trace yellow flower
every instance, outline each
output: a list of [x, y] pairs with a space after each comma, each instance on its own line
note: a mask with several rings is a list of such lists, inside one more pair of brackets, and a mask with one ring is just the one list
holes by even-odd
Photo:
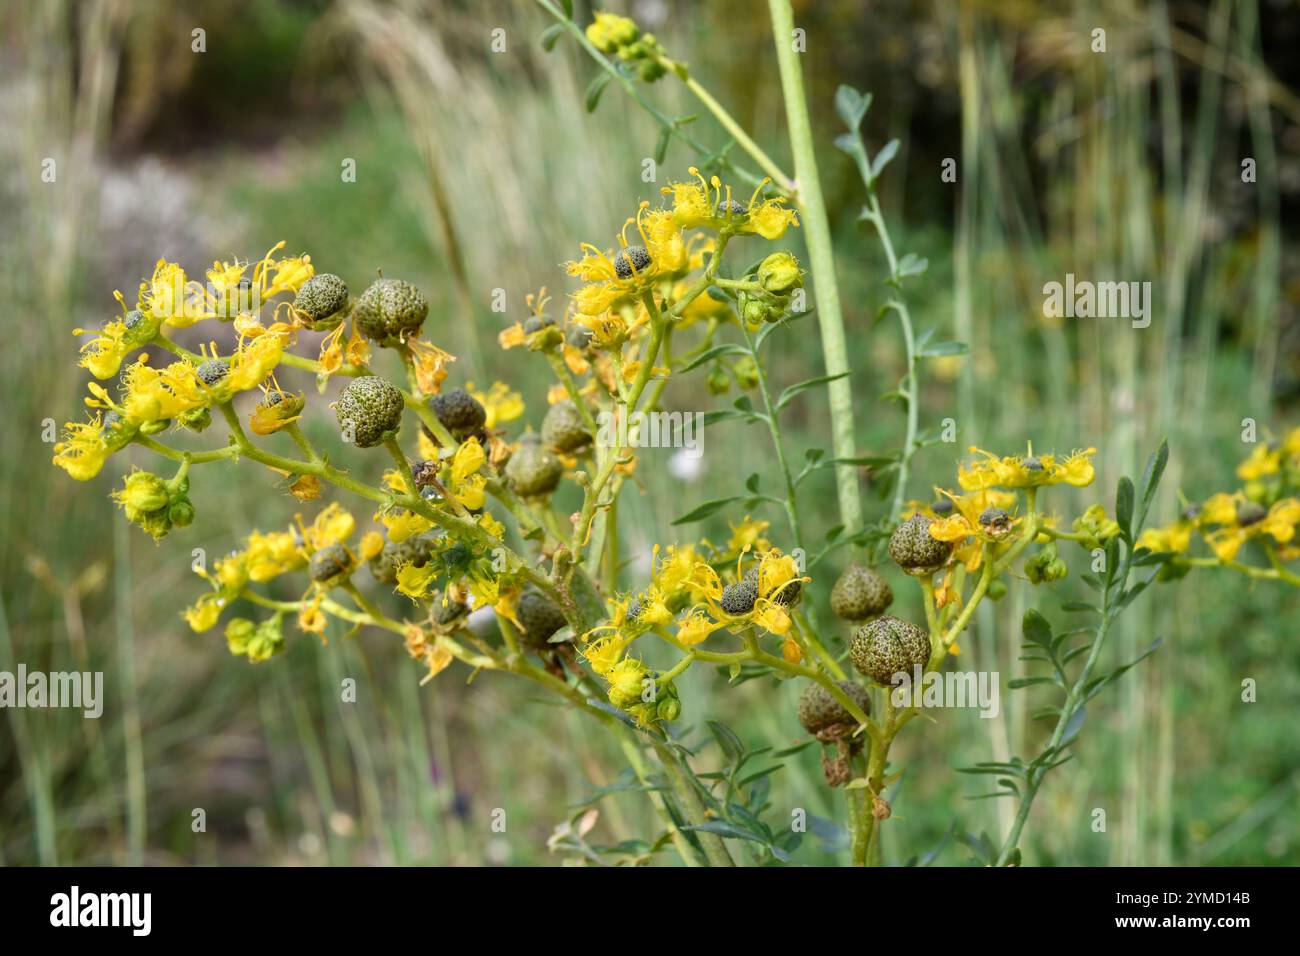
[[1257, 446], [1246, 460], [1239, 465], [1236, 471], [1237, 476], [1245, 481], [1252, 481], [1276, 474], [1281, 470], [1282, 454], [1282, 446], [1275, 443], [1268, 443]]
[[422, 393], [428, 395], [437, 394], [448, 374], [446, 366], [457, 358], [442, 349], [417, 337], [407, 339], [406, 344], [410, 350], [416, 373], [417, 384]]
[[1149, 528], [1143, 531], [1137, 542], [1137, 547], [1146, 548], [1153, 552], [1162, 552], [1185, 553], [1189, 548], [1195, 525], [1190, 521], [1180, 518], [1179, 520], [1163, 528]]
[[305, 633], [313, 633], [323, 636], [327, 626], [328, 620], [317, 604], [313, 603], [302, 608], [299, 613], [297, 620], [298, 627]]
[[292, 531], [264, 533], [254, 532], [247, 538], [243, 553], [238, 559], [242, 569], [221, 569], [220, 578], [236, 578], [241, 570], [248, 580], [258, 583], [264, 583], [282, 574], [305, 567], [308, 561], [307, 555], [300, 543], [300, 539]]
[[286, 342], [286, 335], [276, 332], [270, 332], [242, 342], [231, 359], [229, 372], [219, 384], [231, 393], [245, 391], [259, 385], [280, 363]]
[[414, 600], [418, 600], [426, 596], [436, 582], [438, 573], [434, 562], [428, 562], [421, 568], [412, 563], [405, 563], [399, 567], [397, 575], [397, 591]]
[[628, 18], [607, 12], [596, 12], [592, 23], [587, 26], [585, 32], [587, 37], [597, 49], [607, 54], [614, 54], [622, 47], [628, 46], [636, 41], [640, 32], [634, 21]]
[[306, 402], [304, 393], [290, 394], [277, 388], [272, 390], [266, 388], [266, 397], [255, 406], [249, 420], [250, 430], [255, 434], [261, 436], [272, 434], [300, 420]]
[[525, 411], [525, 404], [520, 393], [512, 390], [504, 382], [496, 381], [487, 392], [479, 392], [472, 382], [466, 384], [466, 391], [482, 405], [486, 414], [485, 429], [492, 430], [498, 426], [519, 419]]
[[199, 597], [193, 605], [184, 611], [183, 616], [193, 631], [201, 633], [208, 630], [216, 624], [218, 620], [225, 603], [224, 597], [217, 592], [210, 592]]
[[422, 660], [429, 649], [428, 633], [415, 623], [406, 623], [404, 630], [404, 643], [409, 655], [414, 659]]
[[1095, 448], [1074, 451], [1060, 463], [1054, 463], [1054, 475], [1061, 482], [1077, 487], [1085, 487], [1092, 484], [1095, 479], [1095, 469], [1091, 459], [1097, 453]]
[[[674, 597], [686, 591], [691, 592], [696, 590], [692, 587], [698, 556], [693, 546], [688, 544], [684, 546], [670, 545], [660, 560], [659, 556], [659, 546], [655, 545], [652, 554], [654, 569], [652, 573], [652, 585], [670, 597]], [[699, 595], [692, 594], [697, 600]]]
[[1011, 519], [1007, 512], [1016, 503], [1014, 494], [988, 489], [965, 495], [954, 495], [942, 489], [936, 489], [937, 494], [952, 502], [953, 508], [945, 514], [936, 516], [929, 528], [930, 536], [937, 540], [957, 544], [971, 537], [992, 542], [1005, 540], [1022, 519]]
[[376, 514], [375, 519], [385, 526], [388, 540], [396, 544], [401, 543], [432, 528], [433, 523], [428, 519], [404, 508], [394, 507], [387, 511]]
[[[706, 293], [695, 296], [681, 311], [676, 327], [679, 330], [687, 327], [698, 321], [703, 321], [711, 319], [726, 320], [733, 314], [728, 304]], [[680, 280], [672, 287], [671, 298], [675, 302], [684, 297], [691, 285], [688, 280]]]
[[992, 453], [972, 446], [969, 451], [985, 456], [983, 460], [959, 466], [958, 482], [965, 491], [979, 491], [994, 487], [1013, 488], [1024, 488], [1065, 483], [1078, 487], [1088, 486], [1095, 478], [1095, 470], [1091, 459], [1097, 453], [1095, 448], [1076, 451], [1061, 459], [1053, 455], [1008, 456], [1000, 458]]
[[478, 473], [486, 461], [486, 454], [476, 438], [472, 437], [461, 443], [452, 460], [447, 491], [469, 511], [475, 511], [483, 507], [486, 499], [485, 493], [486, 477]]
[[596, 674], [607, 679], [622, 658], [623, 654], [630, 642], [630, 638], [616, 632], [606, 634], [588, 641], [581, 651], [582, 656]]
[[762, 534], [771, 526], [769, 521], [758, 519], [753, 519], [747, 515], [741, 523], [731, 525], [732, 535], [728, 543], [728, 553], [734, 555], [749, 551], [763, 551], [770, 547], [770, 543]]
[[722, 590], [716, 574], [708, 565], [704, 564], [712, 576], [710, 586], [704, 589], [704, 599], [715, 618], [733, 631], [738, 631], [752, 624], [779, 636], [785, 636], [793, 624], [784, 606], [803, 583], [811, 580], [806, 576], [801, 576], [793, 556], [782, 555], [777, 548], [769, 548], [759, 556], [757, 568], [756, 598], [751, 609], [745, 613], [731, 614], [720, 605]]
[[[123, 320], [116, 319], [105, 324], [98, 332], [94, 333], [95, 337], [81, 346], [78, 364], [99, 379], [107, 379], [116, 375], [127, 355], [142, 343], [130, 334]], [[74, 335], [92, 334], [85, 330], [75, 329]]]
[[198, 377], [194, 366], [186, 361], [176, 361], [161, 369], [155, 369], [148, 364], [148, 355], [144, 355], [138, 361], [127, 367], [123, 377], [122, 415], [132, 424], [137, 425], [176, 418], [185, 413], [205, 406], [209, 403], [210, 393]]
[[755, 604], [755, 609], [750, 618], [753, 623], [778, 636], [785, 636], [789, 631], [792, 623], [789, 615], [781, 606], [770, 599], [760, 598]]
[[343, 543], [352, 535], [356, 525], [353, 515], [337, 503], [332, 503], [317, 515], [312, 524], [303, 530], [303, 538], [310, 551], [314, 552], [333, 545]]
[[214, 565], [214, 572], [211, 578], [226, 593], [236, 594], [242, 590], [249, 580], [249, 575], [245, 554], [237, 552], [217, 560]]
[[506, 350], [525, 344], [527, 338], [522, 323], [516, 322], [498, 334], [498, 344], [504, 350]]
[[[273, 276], [261, 279], [263, 286], [263, 297], [267, 298], [283, 292], [295, 292], [309, 279], [315, 274], [309, 254], [279, 260], [269, 265], [265, 259], [259, 278], [273, 271]], [[282, 241], [272, 251], [284, 246]]]
[[1228, 525], [1236, 523], [1239, 504], [1244, 503], [1246, 499], [1239, 492], [1234, 494], [1224, 493], [1218, 493], [1211, 496], [1201, 508], [1198, 518], [1199, 523], [1203, 525]]
[[468, 588], [473, 598], [473, 607], [491, 607], [498, 617], [509, 621], [518, 629], [523, 629], [517, 614], [517, 604], [522, 591], [518, 586], [508, 584], [499, 578], [480, 578], [470, 577], [468, 581]]
[[109, 434], [103, 425], [101, 416], [97, 413], [91, 421], [82, 423], [69, 422], [65, 424], [61, 441], [55, 444], [53, 464], [64, 469], [73, 479], [86, 482], [99, 474], [105, 462], [114, 450], [109, 441]]
[[[585, 375], [591, 370], [591, 366], [580, 348], [566, 342], [562, 347], [562, 355], [567, 368], [576, 375]], [[594, 383], [589, 383], [588, 387], [594, 387]]]
[[243, 278], [247, 265], [236, 260], [231, 262], [214, 261], [212, 268], [207, 270], [206, 274], [209, 284], [218, 290], [227, 291], [236, 289]]
[[685, 582], [684, 587], [695, 599], [704, 601], [714, 606], [721, 596], [723, 585], [717, 572], [712, 566], [702, 559], [697, 559], [691, 572], [689, 580]]
[[680, 228], [689, 229], [702, 227], [742, 235], [758, 235], [771, 241], [782, 237], [789, 226], [799, 226], [796, 212], [785, 207], [784, 197], [763, 200], [759, 198], [763, 188], [772, 181], [765, 178], [754, 191], [747, 205], [742, 205], [732, 199], [731, 187], [724, 187], [717, 175], [707, 182], [695, 166], [687, 170], [695, 178], [694, 182], [671, 183], [661, 191], [672, 198], [672, 214], [674, 223]]
[[445, 637], [439, 635], [428, 649], [425, 656], [425, 662], [428, 668], [428, 673], [421, 684], [425, 683], [447, 668], [454, 661], [454, 656]]
[[[583, 258], [566, 264], [567, 273], [586, 282], [573, 296], [574, 307], [582, 316], [601, 317], [613, 307], [634, 303], [665, 279], [672, 277], [688, 265], [688, 256], [684, 236], [667, 210], [647, 212], [648, 203], [642, 202], [634, 219], [629, 219], [619, 237], [620, 250], [611, 256], [589, 243], [582, 243]], [[639, 250], [629, 247], [626, 237], [627, 226], [634, 224], [643, 244]], [[602, 330], [591, 325], [594, 343]]]
[[505, 526], [489, 513], [485, 512], [478, 517], [478, 524], [485, 532], [494, 538], [500, 539], [504, 537], [505, 533]]
[[808, 579], [801, 576], [796, 562], [792, 556], [782, 554], [775, 549], [771, 549], [759, 559], [758, 592], [760, 597], [777, 597], [789, 591], [792, 582], [802, 582]]
[[693, 609], [679, 620], [677, 635], [678, 639], [684, 646], [692, 647], [702, 643], [705, 639], [722, 625], [714, 621], [701, 610]]
[[648, 669], [642, 662], [634, 658], [624, 657], [612, 666], [604, 676], [610, 685], [608, 696], [610, 703], [619, 708], [625, 708], [641, 703], [643, 694], [647, 688]]
[[178, 264], [160, 258], [157, 262], [151, 279], [141, 284], [138, 296], [138, 307], [155, 321], [181, 328], [191, 325], [200, 318], [207, 317], [210, 313], [200, 306], [183, 268]]
[[1286, 545], [1296, 537], [1297, 527], [1300, 523], [1300, 499], [1292, 497], [1280, 500], [1267, 510], [1251, 502], [1245, 502], [1238, 508], [1236, 525], [1221, 528], [1206, 535], [1206, 539], [1220, 561], [1229, 562], [1234, 561], [1241, 546], [1251, 539], [1269, 536], [1279, 545]]
[[636, 624], [649, 625], [665, 625], [673, 621], [673, 616], [667, 605], [668, 596], [656, 586], [651, 586], [639, 596], [641, 607], [636, 619]]
[[300, 501], [314, 501], [321, 496], [321, 486], [320, 479], [314, 475], [298, 475], [289, 486], [289, 493]]
[[381, 553], [385, 543], [382, 535], [374, 531], [369, 531], [362, 536], [358, 548], [360, 561], [368, 561]]

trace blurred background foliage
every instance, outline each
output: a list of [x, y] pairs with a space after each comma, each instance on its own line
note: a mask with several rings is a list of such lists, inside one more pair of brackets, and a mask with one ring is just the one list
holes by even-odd
[[[198, 591], [190, 549], [222, 554], [250, 529], [281, 527], [300, 508], [253, 467], [194, 475], [195, 526], [156, 545], [126, 525], [107, 498], [129, 455], [86, 488], [50, 467], [41, 424], [78, 416], [85, 383], [71, 330], [105, 320], [162, 255], [197, 273], [215, 258], [254, 258], [279, 239], [359, 289], [375, 269], [416, 282], [432, 300], [429, 334], [458, 355], [454, 382], [503, 380], [524, 392], [534, 426], [544, 410], [545, 364], [496, 348], [496, 332], [522, 316], [526, 291], [568, 291], [560, 267], [583, 239], [605, 245], [637, 203], [696, 160], [673, 143], [653, 185], [640, 178], [657, 136], [653, 121], [612, 87], [589, 115], [582, 95], [596, 68], [569, 42], [543, 53], [544, 14], [521, 0], [196, 0], [183, 4], [97, 0], [35, 4], [3, 0], [0, 81], [0, 292], [6, 410], [0, 418], [0, 668], [104, 670], [107, 708], [98, 722], [71, 712], [6, 710], [0, 723], [0, 863], [556, 863], [546, 840], [599, 787], [618, 783], [621, 759], [586, 718], [548, 706], [508, 678], [484, 675], [469, 688], [459, 665], [421, 689], [419, 671], [386, 633], [291, 639], [287, 654], [259, 667], [229, 658], [219, 631], [192, 635], [178, 613]], [[1168, 436], [1173, 454], [1154, 519], [1233, 483], [1243, 417], [1278, 432], [1296, 423], [1299, 388], [1300, 8], [1284, 0], [804, 2], [795, 5], [849, 326], [861, 454], [885, 453], [902, 441], [902, 413], [876, 396], [893, 388], [904, 366], [896, 328], [873, 320], [886, 292], [877, 245], [855, 222], [863, 197], [849, 159], [834, 150], [833, 92], [841, 81], [874, 93], [868, 145], [902, 140], [881, 187], [900, 250], [929, 258], [929, 272], [909, 289], [917, 323], [971, 343], [972, 356], [924, 365], [922, 424], [956, 419], [960, 444], [931, 446], [918, 455], [912, 498], [951, 481], [963, 448], [1100, 448], [1098, 485], [1059, 504], [1072, 517]], [[1078, 759], [1051, 779], [1030, 822], [1026, 859], [1051, 864], [1297, 863], [1300, 744], [1292, 726], [1300, 684], [1295, 593], [1209, 572], [1153, 590], [1126, 617], [1110, 654], [1129, 659], [1159, 634], [1164, 647], [1092, 708]], [[969, 799], [982, 788], [951, 768], [1025, 752], [1042, 736], [1031, 691], [1005, 692], [997, 720], [958, 710], [902, 740], [886, 859], [902, 862], [940, 846], [939, 863], [970, 861], [949, 831], [1005, 833], [1011, 806]], [[749, 0], [610, 2], [657, 34], [787, 168], [784, 120], [765, 10]], [[775, 472], [743, 425], [710, 429], [701, 473], [688, 481], [647, 460], [621, 514], [630, 576], [642, 576], [654, 541], [726, 536], [731, 513], [669, 530], [684, 502], [734, 493], [749, 470], [774, 483]], [[722, 677], [695, 667], [683, 686], [687, 737], [701, 744], [704, 718], [724, 719], [752, 747], [798, 744], [794, 687], [764, 679], [728, 690]], [[1156, 320], [1144, 331], [1117, 320], [1044, 320], [1041, 286], [1066, 274], [1152, 281]], [[824, 786], [812, 747], [788, 759], [772, 781], [770, 818], [779, 826], [797, 806], [820, 818], [795, 857], [806, 864], [840, 861], [842, 797]], [[1053, 589], [1022, 587], [979, 612], [962, 664], [1018, 676], [1019, 617], [1032, 605], [1059, 621], [1083, 562], [1076, 550], [1070, 579]], [[642, 795], [607, 796], [588, 839], [609, 843], [655, 830]], [[800, 330], [771, 353], [777, 387], [821, 373], [818, 342]], [[809, 395], [786, 414], [795, 454], [830, 444], [824, 395]], [[802, 489], [804, 522], [817, 537], [838, 523], [826, 471]], [[672, 408], [717, 408], [696, 373], [667, 390]], [[699, 113], [680, 87], [666, 80], [644, 91], [668, 115]], [[332, 416], [320, 405], [306, 427], [332, 443]], [[702, 117], [692, 134], [718, 148], [726, 134]], [[916, 597], [897, 580], [898, 614], [920, 614]], [[813, 599], [823, 600], [842, 554], [815, 581]], [[359, 702], [340, 704], [339, 681], [357, 678]], [[1093, 27], [1107, 28], [1107, 53], [1089, 51]], [[1240, 702], [1243, 678], [1259, 681], [1258, 703]], [[958, 160], [958, 184], [939, 181], [944, 158]], [[492, 289], [507, 290], [508, 315], [490, 311]], [[1258, 183], [1242, 184], [1240, 162], [1256, 159]], [[490, 53], [491, 30], [504, 28], [508, 51]], [[492, 832], [492, 809], [507, 809], [508, 832]], [[705, 744], [696, 768], [712, 769], [720, 754]], [[57, 160], [57, 182], [40, 182], [45, 157]], [[1107, 832], [1091, 831], [1095, 807], [1107, 810]], [[191, 52], [193, 29], [206, 30], [206, 53]], [[191, 832], [194, 808], [205, 810], [207, 833]], [[340, 181], [345, 158], [356, 160], [356, 183]]]

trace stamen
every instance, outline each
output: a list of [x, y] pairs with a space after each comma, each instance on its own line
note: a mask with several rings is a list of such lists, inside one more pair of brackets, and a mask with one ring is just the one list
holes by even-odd
[[603, 250], [598, 249], [589, 243], [584, 242], [580, 244], [580, 250], [599, 260], [611, 273], [615, 268], [612, 260], [604, 254]]
[[642, 223], [642, 216], [645, 210], [649, 207], [649, 203], [643, 200], [639, 205], [636, 217], [636, 224], [637, 230], [644, 244], [648, 249], [651, 244]]

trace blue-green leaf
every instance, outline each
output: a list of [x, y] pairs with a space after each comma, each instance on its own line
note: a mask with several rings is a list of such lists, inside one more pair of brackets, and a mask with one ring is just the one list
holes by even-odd
[[858, 130], [872, 102], [872, 93], [862, 94], [852, 87], [846, 84], [841, 84], [835, 93], [834, 103], [837, 114], [850, 130]]
[[562, 35], [567, 31], [567, 27], [561, 23], [556, 23], [547, 28], [542, 34], [540, 38], [540, 42], [543, 49], [548, 52], [552, 50]]
[[872, 180], [876, 180], [887, 164], [896, 156], [900, 148], [900, 142], [897, 138], [887, 142], [871, 161], [870, 172]]
[[678, 525], [695, 522], [707, 517], [720, 510], [728, 505], [743, 499], [741, 495], [709, 500], [704, 502], [684, 515], [674, 520], [671, 525]]
[[820, 376], [797, 383], [788, 387], [781, 392], [775, 404], [774, 409], [779, 411], [783, 408], [800, 393], [816, 386], [829, 383], [848, 376], [852, 372], [844, 372], [836, 374]]
[[612, 77], [609, 73], [602, 71], [592, 81], [587, 88], [584, 97], [584, 104], [587, 112], [594, 112], [600, 100], [601, 95]]

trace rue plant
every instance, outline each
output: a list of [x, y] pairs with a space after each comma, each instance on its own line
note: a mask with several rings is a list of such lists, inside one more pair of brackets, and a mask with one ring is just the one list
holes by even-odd
[[[866, 195], [862, 219], [877, 232], [889, 270], [881, 314], [898, 318], [908, 364], [894, 396], [906, 411], [899, 449], [862, 455], [853, 424], [853, 383], [798, 58], [787, 43], [792, 18], [787, 0], [770, 0], [795, 172], [788, 175], [664, 46], [630, 20], [601, 12], [585, 29], [564, 4], [537, 0], [555, 20], [542, 43], [572, 38], [599, 68], [586, 102], [594, 110], [606, 85], [617, 84], [661, 124], [659, 160], [673, 139], [697, 153], [697, 163], [655, 195], [637, 197], [601, 242], [575, 242], [562, 307], [540, 290], [498, 343], [551, 375], [549, 390], [526, 397], [500, 381], [482, 389], [458, 380], [423, 292], [408, 281], [318, 272], [312, 258], [274, 248], [257, 262], [215, 262], [201, 283], [163, 259], [118, 316], [86, 334], [79, 361], [91, 374], [88, 419], [68, 424], [53, 461], [78, 480], [92, 479], [115, 453], [136, 445], [171, 463], [170, 474], [132, 470], [114, 495], [128, 520], [159, 540], [191, 524], [215, 463], [259, 463], [304, 512], [278, 531], [252, 531], [202, 575], [206, 586], [183, 614], [195, 632], [221, 631], [231, 654], [264, 663], [300, 633], [326, 637], [331, 622], [392, 632], [430, 681], [458, 664], [471, 676], [499, 672], [534, 684], [610, 731], [630, 766], [618, 789], [643, 791], [661, 820], [661, 831], [608, 848], [591, 844], [585, 806], [555, 832], [551, 848], [593, 862], [641, 863], [670, 851], [686, 866], [795, 861], [800, 834], [771, 802], [769, 747], [753, 749], [728, 727], [696, 711], [678, 681], [691, 667], [716, 669], [728, 685], [768, 678], [801, 683], [796, 717], [821, 755], [826, 785], [843, 788], [851, 863], [884, 863], [881, 832], [893, 816], [888, 793], [904, 768], [893, 748], [922, 710], [893, 693], [897, 677], [945, 668], [980, 605], [1020, 586], [1049, 586], [1068, 576], [1068, 549], [1075, 548], [1097, 600], [1071, 608], [1090, 623], [1060, 632], [1034, 611], [1023, 620], [1027, 656], [1044, 667], [1018, 686], [1056, 688], [1042, 747], [1033, 757], [971, 767], [1019, 805], [1003, 840], [968, 840], [984, 863], [1016, 864], [1031, 807], [1047, 773], [1068, 760], [1089, 702], [1137, 661], [1103, 669], [1102, 650], [1117, 617], [1152, 581], [1211, 564], [1294, 584], [1300, 430], [1251, 457], [1242, 493], [1216, 496], [1164, 528], [1143, 529], [1168, 453], [1161, 447], [1136, 486], [1123, 478], [1111, 505], [1081, 497], [1094, 482], [1096, 449], [969, 451], [934, 492], [909, 501], [913, 457], [939, 441], [920, 427], [920, 374], [925, 360], [966, 350], [913, 329], [905, 285], [926, 270], [920, 258], [896, 253], [875, 189], [898, 145], [871, 154], [860, 129], [871, 99], [844, 87], [834, 103], [848, 130], [837, 143], [858, 165]], [[705, 416], [709, 428], [762, 424], [781, 478], [777, 493], [761, 492], [757, 477], [690, 508], [659, 536], [646, 577], [630, 576], [619, 530], [619, 500], [646, 462], [639, 439], [646, 413], [664, 409], [674, 383], [694, 375], [717, 397], [738, 389], [741, 398]], [[711, 150], [649, 102], [643, 84], [679, 81], [722, 124], [732, 142]], [[790, 458], [782, 414], [807, 391], [829, 389], [831, 451]], [[826, 367], [777, 392], [767, 360], [774, 343], [810, 324], [815, 313]], [[800, 488], [823, 469], [834, 474], [841, 522], [818, 539], [809, 536]], [[339, 441], [318, 449], [299, 424], [329, 391]], [[172, 335], [201, 322], [223, 327], [224, 347], [183, 348]], [[724, 512], [733, 518], [729, 540], [716, 542], [676, 530]], [[723, 760], [712, 768], [682, 738], [689, 727], [707, 727]], [[858, 485], [864, 467], [887, 493], [874, 516]], [[221, 437], [195, 449], [176, 444], [178, 432], [206, 436], [218, 418]], [[890, 613], [905, 586], [922, 612], [913, 620]], [[384, 589], [404, 596], [406, 612], [394, 617], [374, 601]], [[544, 410], [539, 431], [519, 427], [528, 403]], [[1247, 565], [1238, 552], [1262, 543], [1268, 565]], [[379, 483], [360, 480], [370, 455], [385, 463]], [[668, 667], [646, 664], [650, 642], [673, 657]], [[565, 485], [578, 489], [576, 511], [555, 506]], [[811, 597], [814, 579], [831, 584], [825, 607]], [[807, 263], [786, 246], [802, 229]], [[306, 332], [325, 333], [317, 348], [303, 347]], [[1213, 556], [1190, 553], [1199, 533]]]

